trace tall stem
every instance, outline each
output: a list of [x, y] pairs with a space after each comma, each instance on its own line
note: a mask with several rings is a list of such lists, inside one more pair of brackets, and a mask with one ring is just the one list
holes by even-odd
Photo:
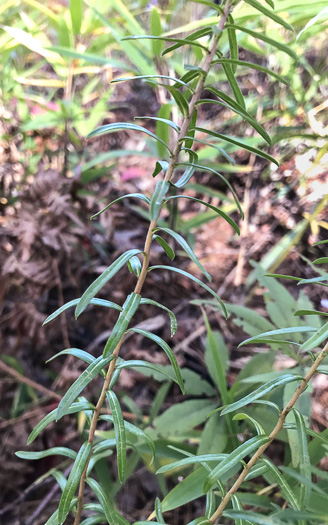
[[[170, 181], [172, 177], [182, 146], [181, 139], [186, 136], [196, 105], [200, 98], [213, 59], [216, 52], [218, 43], [228, 17], [230, 10], [229, 0], [227, 0], [214, 37], [207, 55], [204, 60], [202, 67], [203, 72], [200, 77], [193, 95], [190, 101], [188, 116], [183, 121], [165, 176], [165, 181]], [[88, 438], [89, 443], [93, 443], [98, 419], [115, 367], [117, 358], [123, 341], [123, 336], [113, 353], [115, 357], [110, 363], [98, 402], [94, 410]], [[157, 223], [157, 218], [152, 220], [149, 226], [145, 241], [143, 256], [144, 254], [142, 269], [135, 288], [134, 292], [140, 294], [148, 272], [151, 246], [153, 231]], [[83, 508], [83, 498], [88, 466], [91, 456], [91, 452], [89, 458], [82, 474], [79, 487], [77, 511], [75, 516], [74, 525], [79, 525]]]
[[282, 428], [288, 414], [295, 404], [313, 376], [316, 372], [319, 366], [328, 353], [328, 342], [319, 354], [304, 378], [298, 387], [288, 403], [279, 416], [277, 424], [269, 435], [270, 440], [259, 448], [246, 465], [236, 481], [224, 497], [217, 509], [209, 520], [213, 525], [221, 515], [229, 502], [233, 494], [237, 492], [240, 486], [250, 471], [276, 437]]

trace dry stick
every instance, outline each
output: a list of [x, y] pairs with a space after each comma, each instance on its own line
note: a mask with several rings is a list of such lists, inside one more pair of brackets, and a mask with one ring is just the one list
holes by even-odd
[[[230, 10], [229, 0], [227, 0], [225, 7], [217, 28], [217, 33], [213, 39], [210, 49], [206, 57], [202, 68], [204, 72], [200, 78], [189, 105], [189, 115], [185, 118], [183, 123], [166, 172], [164, 180], [167, 182], [171, 180], [182, 146], [180, 141], [187, 133], [196, 104], [200, 98], [202, 90], [213, 59], [216, 52], [218, 43], [228, 17]], [[115, 367], [116, 361], [124, 337], [123, 335], [113, 353], [114, 358], [111, 362], [108, 369], [102, 391], [94, 411], [88, 438], [89, 443], [93, 443], [98, 417], [106, 396], [106, 390], [108, 389]], [[150, 249], [153, 236], [153, 231], [157, 223], [157, 218], [150, 223], [145, 242], [144, 249], [144, 256], [142, 269], [135, 288], [134, 293], [140, 294], [149, 268]], [[74, 525], [79, 525], [83, 506], [83, 497], [86, 479], [87, 470], [91, 455], [91, 452], [84, 470], [81, 477], [78, 496], [78, 504], [74, 522]]]
[[217, 509], [211, 517], [209, 521], [214, 524], [218, 518], [219, 518], [229, 502], [233, 494], [237, 492], [240, 486], [245, 479], [251, 469], [261, 457], [264, 452], [276, 437], [282, 428], [288, 414], [291, 410], [315, 373], [323, 360], [328, 354], [328, 343], [327, 343], [314, 362], [288, 403], [279, 416], [277, 424], [272, 431], [269, 436], [270, 441], [261, 446], [252, 457], [234, 484], [224, 497]]

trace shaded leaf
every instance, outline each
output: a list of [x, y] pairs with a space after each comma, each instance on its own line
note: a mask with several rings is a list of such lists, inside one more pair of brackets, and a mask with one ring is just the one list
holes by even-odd
[[150, 203], [150, 199], [144, 195], [139, 193], [130, 193], [132, 194], [127, 194], [118, 198], [113, 201], [103, 209], [95, 214], [90, 218], [91, 220], [95, 218], [104, 212], [116, 203], [126, 198], [137, 198], [149, 205]]
[[169, 257], [171, 261], [173, 261], [175, 257], [175, 253], [174, 251], [162, 237], [158, 235], [154, 235], [153, 237], [163, 249], [167, 256]]
[[27, 451], [19, 451], [15, 453], [16, 456], [22, 459], [35, 460], [54, 455], [61, 455], [69, 458], [75, 460], [77, 453], [69, 448], [63, 447], [53, 447], [50, 449], [38, 452], [36, 451], [31, 452]]
[[111, 389], [105, 392], [109, 402], [112, 413], [112, 419], [114, 426], [116, 442], [118, 476], [121, 483], [125, 480], [126, 474], [126, 438], [124, 422], [122, 411], [117, 397], [115, 393]]
[[139, 306], [142, 297], [134, 292], [128, 295], [123, 305], [122, 311], [116, 323], [115, 324], [110, 336], [107, 341], [103, 353], [104, 357], [113, 352], [119, 342], [125, 333], [133, 316], [137, 310]]
[[151, 198], [150, 205], [150, 218], [152, 221], [156, 220], [158, 216], [164, 199], [168, 191], [170, 186], [169, 182], [164, 180], [160, 180], [156, 185], [154, 192]]
[[91, 478], [87, 478], [87, 482], [97, 497], [100, 502], [109, 525], [129, 525], [129, 522], [118, 513], [114, 509], [106, 493], [99, 483], [95, 480]]
[[293, 27], [287, 22], [283, 19], [271, 11], [266, 8], [260, 3], [256, 0], [245, 0], [247, 3], [257, 10], [261, 12], [266, 16], [268, 17], [274, 21], [278, 24], [283, 26], [284, 28], [288, 30], [293, 31]]
[[140, 304], [148, 304], [159, 307], [160, 308], [164, 310], [168, 313], [170, 320], [171, 332], [171, 336], [172, 338], [175, 334], [177, 330], [177, 320], [175, 314], [169, 309], [160, 303], [151, 299], [143, 298], [142, 298], [140, 302]]

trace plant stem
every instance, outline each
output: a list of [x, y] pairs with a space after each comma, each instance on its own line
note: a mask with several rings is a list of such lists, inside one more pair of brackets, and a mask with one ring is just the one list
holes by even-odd
[[261, 457], [265, 451], [276, 437], [282, 428], [288, 414], [291, 410], [315, 373], [323, 360], [328, 354], [328, 342], [315, 360], [307, 373], [288, 403], [279, 416], [277, 424], [272, 431], [269, 436], [270, 441], [261, 446], [252, 457], [233, 485], [224, 497], [217, 509], [209, 520], [213, 525], [221, 515], [229, 502], [233, 494], [237, 492], [240, 486], [245, 479], [251, 469]]
[[[196, 104], [200, 98], [213, 59], [216, 52], [219, 40], [230, 12], [229, 0], [225, 4], [224, 11], [217, 27], [217, 31], [212, 41], [210, 48], [202, 66], [203, 72], [200, 77], [193, 95], [189, 104], [189, 114], [184, 120], [170, 159], [169, 165], [165, 174], [165, 181], [170, 181], [172, 177], [182, 146], [181, 140], [187, 133]], [[123, 336], [113, 353], [115, 357], [110, 363], [100, 396], [93, 414], [92, 421], [90, 427], [88, 439], [89, 443], [93, 443], [98, 419], [115, 367], [116, 362], [123, 340]], [[151, 246], [153, 231], [157, 223], [157, 218], [152, 220], [149, 226], [145, 241], [143, 256], [144, 254], [142, 269], [135, 288], [134, 292], [140, 294], [148, 272]], [[79, 525], [83, 508], [83, 498], [88, 466], [91, 456], [91, 452], [81, 477], [79, 488], [77, 509], [74, 522], [74, 525]]]

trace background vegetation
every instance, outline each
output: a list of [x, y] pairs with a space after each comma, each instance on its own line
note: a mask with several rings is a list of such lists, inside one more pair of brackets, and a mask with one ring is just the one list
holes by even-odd
[[[108, 336], [116, 314], [94, 306], [74, 323], [72, 310], [41, 328], [47, 316], [68, 301], [80, 296], [92, 281], [133, 242], [142, 245], [147, 226], [145, 206], [137, 200], [123, 200], [91, 223], [88, 219], [118, 197], [130, 193], [152, 193], [155, 184], [151, 177], [155, 158], [164, 158], [163, 145], [130, 129], [86, 142], [85, 138], [97, 125], [136, 120], [168, 143], [172, 138], [168, 127], [150, 117], [171, 118], [177, 123], [184, 108], [177, 91], [154, 83], [153, 75], [180, 77], [188, 63], [191, 76], [201, 61], [202, 49], [194, 45], [171, 50], [162, 58], [161, 51], [175, 42], [155, 40], [123, 40], [124, 36], [148, 34], [177, 38], [199, 30], [197, 42], [207, 44], [206, 26], [217, 21], [216, 7], [204, 2], [110, 2], [40, 3], [36, 0], [8, 1], [0, 5], [1, 139], [1, 282], [3, 353], [1, 362], [3, 455], [1, 520], [6, 523], [44, 524], [57, 506], [61, 471], [68, 475], [70, 462], [47, 456], [31, 463], [15, 457], [14, 452], [24, 447], [34, 424], [56, 407], [63, 394], [85, 367], [66, 357], [44, 363], [64, 348], [83, 348], [95, 355]], [[185, 199], [179, 209], [172, 203], [158, 224], [181, 232], [213, 278], [213, 284], [231, 315], [227, 322], [195, 285], [181, 277], [149, 275], [146, 296], [167, 305], [179, 319], [179, 329], [172, 345], [181, 368], [187, 395], [183, 398], [166, 361], [152, 342], [136, 337], [127, 339], [123, 359], [152, 361], [157, 370], [122, 370], [117, 388], [125, 419], [143, 428], [156, 445], [156, 461], [149, 467], [150, 446], [129, 433], [129, 479], [123, 486], [117, 481], [116, 461], [100, 454], [95, 466], [97, 477], [125, 516], [131, 520], [148, 518], [159, 496], [167, 523], [184, 524], [204, 514], [205, 497], [193, 481], [201, 472], [190, 465], [155, 477], [152, 472], [187, 454], [220, 454], [236, 446], [238, 436], [248, 437], [254, 433], [254, 417], [269, 434], [275, 408], [257, 404], [243, 408], [244, 416], [237, 421], [216, 415], [207, 419], [209, 411], [238, 399], [289, 370], [301, 374], [309, 364], [294, 349], [306, 341], [304, 326], [322, 327], [328, 310], [325, 288], [306, 282], [298, 289], [295, 282], [262, 277], [265, 272], [277, 272], [305, 279], [324, 274], [322, 263], [310, 262], [326, 257], [326, 244], [312, 245], [327, 238], [327, 185], [328, 181], [327, 120], [327, 9], [325, 1], [281, 0], [274, 11], [295, 28], [294, 35], [243, 2], [234, 10], [234, 23], [249, 30], [236, 32], [241, 52], [237, 59], [259, 65], [257, 70], [239, 64], [235, 73], [249, 113], [261, 122], [272, 138], [272, 148], [225, 104], [199, 106], [199, 127], [238, 137], [244, 146], [212, 140], [217, 149], [200, 142], [196, 151], [201, 162], [225, 175], [242, 201], [245, 215], [240, 236], [211, 209]], [[282, 469], [296, 494], [305, 486], [309, 512], [325, 514], [327, 430], [326, 383], [324, 374], [314, 380], [314, 391], [304, 394], [298, 409], [306, 422], [310, 436], [307, 452], [296, 447], [294, 419], [280, 434], [268, 458]], [[272, 470], [261, 470], [238, 497], [250, 512], [264, 516], [288, 500]], [[222, 180], [205, 171], [187, 184], [188, 194], [226, 212], [239, 224], [236, 202]], [[89, 414], [65, 417], [58, 425], [48, 427], [32, 445], [35, 451], [66, 445], [77, 451]], [[300, 328], [292, 337], [293, 346], [272, 341], [264, 347], [256, 339], [252, 346], [236, 348], [246, 337], [291, 326]], [[171, 334], [164, 315], [146, 304], [147, 320], [137, 314], [135, 325], [169, 340]], [[101, 297], [122, 304], [134, 283], [134, 274], [115, 277], [101, 292]], [[236, 94], [219, 67], [212, 69], [210, 80], [228, 95]], [[282, 407], [295, 386], [288, 382], [265, 399]], [[202, 275], [174, 244], [181, 269]], [[101, 384], [95, 380], [83, 395], [96, 401]], [[97, 437], [113, 439], [114, 433], [105, 421]], [[165, 256], [158, 245], [153, 264], [166, 264]], [[303, 314], [311, 310], [321, 310], [321, 318]], [[228, 38], [222, 37], [222, 52], [228, 50]], [[254, 38], [253, 30], [267, 35], [261, 40]], [[278, 160], [279, 167], [267, 161], [268, 154]], [[111, 82], [130, 75], [130, 82]], [[263, 156], [256, 156], [253, 148], [260, 148]], [[207, 307], [203, 317], [198, 302]], [[98, 511], [90, 502], [89, 513]], [[150, 75], [147, 81], [133, 77]], [[213, 101], [213, 92], [205, 95]]]

